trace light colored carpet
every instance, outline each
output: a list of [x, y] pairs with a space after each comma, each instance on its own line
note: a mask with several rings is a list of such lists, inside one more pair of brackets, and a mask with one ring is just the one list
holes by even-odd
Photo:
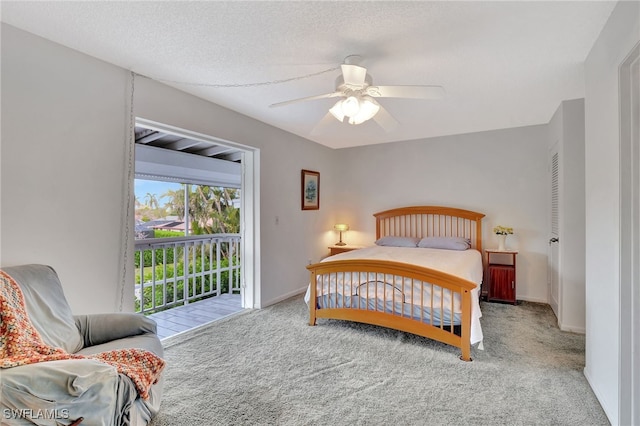
[[584, 359], [584, 336], [560, 331], [549, 305], [522, 303], [516, 306], [482, 302], [485, 350], [472, 349], [473, 362], [461, 362], [457, 349], [417, 336], [373, 326], [334, 320], [319, 320], [316, 327], [307, 326], [308, 310], [300, 296], [262, 310], [250, 311], [217, 322], [192, 334], [177, 337], [166, 350], [165, 392], [160, 413], [152, 425], [451, 425], [608, 425], [608, 421], [583, 375]]

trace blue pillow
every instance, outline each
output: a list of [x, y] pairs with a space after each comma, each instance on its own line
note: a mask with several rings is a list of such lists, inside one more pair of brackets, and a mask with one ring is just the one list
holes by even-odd
[[381, 246], [407, 247], [417, 247], [420, 238], [410, 237], [386, 236], [376, 240], [375, 244]]
[[452, 250], [458, 250], [460, 251], [469, 249], [471, 245], [470, 243], [470, 239], [459, 237], [425, 237], [420, 240], [417, 247], [424, 248], [432, 248]]

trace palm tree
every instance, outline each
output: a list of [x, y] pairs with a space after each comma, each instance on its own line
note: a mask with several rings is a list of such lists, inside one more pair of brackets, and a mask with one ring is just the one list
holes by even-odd
[[236, 233], [240, 232], [240, 210], [234, 206], [234, 200], [238, 199], [239, 193], [238, 189], [197, 185], [190, 185], [179, 190], [169, 190], [163, 196], [168, 198], [168, 206], [172, 214], [181, 217], [185, 217], [184, 191], [188, 189], [189, 197], [188, 219], [193, 234]]
[[239, 229], [240, 221], [240, 213], [239, 209], [235, 207], [233, 201], [238, 197], [238, 190], [229, 188], [214, 188], [213, 191], [214, 195], [213, 202], [213, 210], [211, 213], [211, 218], [215, 227], [219, 229], [219, 232], [226, 233], [237, 233], [241, 230]]
[[157, 209], [159, 206], [158, 201], [156, 195], [151, 193], [147, 193], [145, 196], [146, 205], [151, 209]]
[[195, 234], [210, 234], [218, 232], [211, 227], [209, 220], [213, 193], [211, 187], [207, 186], [198, 185], [193, 187], [193, 191], [189, 193], [189, 214], [191, 218], [191, 227]]
[[184, 217], [185, 210], [184, 197], [184, 184], [180, 189], [176, 190], [167, 190], [162, 196], [168, 198], [167, 206], [169, 211], [171, 215], [175, 215], [179, 217]]

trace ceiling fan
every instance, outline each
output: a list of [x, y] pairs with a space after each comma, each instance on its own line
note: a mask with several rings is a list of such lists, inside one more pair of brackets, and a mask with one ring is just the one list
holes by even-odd
[[399, 122], [377, 102], [377, 98], [441, 99], [445, 93], [443, 87], [430, 85], [410, 85], [380, 86], [374, 85], [371, 77], [365, 68], [356, 64], [361, 58], [356, 55], [352, 55], [345, 58], [345, 63], [341, 64], [342, 74], [336, 78], [336, 90], [329, 93], [290, 100], [273, 104], [269, 107], [279, 107], [299, 102], [330, 98], [341, 97], [319, 124], [324, 124], [333, 117], [342, 123], [346, 119], [349, 124], [356, 125], [372, 119], [384, 129], [389, 131], [396, 127]]

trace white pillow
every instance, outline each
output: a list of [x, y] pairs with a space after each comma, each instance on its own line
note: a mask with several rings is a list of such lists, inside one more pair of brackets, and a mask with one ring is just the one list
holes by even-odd
[[424, 248], [432, 248], [452, 250], [457, 250], [461, 251], [469, 249], [471, 245], [470, 243], [470, 239], [459, 237], [425, 237], [420, 240], [417, 247]]
[[417, 247], [420, 238], [410, 237], [386, 236], [376, 240], [375, 244], [381, 246], [407, 247]]

